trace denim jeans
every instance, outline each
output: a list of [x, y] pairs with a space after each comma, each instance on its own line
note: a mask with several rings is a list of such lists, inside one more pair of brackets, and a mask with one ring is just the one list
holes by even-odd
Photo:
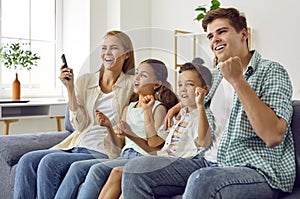
[[47, 199], [53, 199], [58, 188], [61, 182], [69, 167], [73, 162], [86, 159], [100, 158], [107, 158], [109, 157], [105, 154], [83, 148], [77, 147], [70, 150], [62, 151], [64, 150], [40, 150], [29, 152], [23, 155], [20, 159], [17, 166], [15, 179], [14, 190], [14, 199], [34, 199], [38, 198]]
[[[134, 198], [145, 199], [153, 199], [158, 196], [166, 196], [170, 197], [176, 195], [184, 194], [184, 198], [189, 199], [194, 199], [202, 198], [206, 199], [210, 198], [224, 198], [229, 199], [242, 198], [239, 194], [246, 193], [253, 198], [271, 198], [276, 195], [276, 191], [272, 190], [267, 184], [264, 178], [259, 173], [252, 169], [246, 168], [240, 168], [230, 167], [224, 168], [218, 167], [202, 158], [189, 159], [153, 156], [149, 156], [145, 157], [141, 157], [127, 163], [124, 168], [122, 182], [122, 193], [124, 199], [130, 199]], [[217, 190], [222, 185], [227, 186], [226, 189], [232, 195], [220, 195], [216, 193], [217, 197], [214, 197], [212, 192]], [[236, 179], [240, 179], [235, 182], [240, 183], [239, 190], [229, 187], [234, 183]], [[257, 197], [251, 193], [256, 194], [257, 190], [264, 193], [266, 197]], [[211, 173], [206, 173], [206, 179], [198, 173], [202, 171], [211, 171]], [[214, 179], [215, 184], [209, 184], [209, 189], [206, 184], [210, 183], [210, 179]], [[217, 170], [225, 175], [214, 176]], [[256, 184], [256, 186], [242, 186], [246, 184]], [[227, 174], [226, 172], [232, 169], [232, 172]], [[237, 172], [237, 176], [233, 175]], [[187, 181], [188, 182], [187, 189], [186, 187]], [[204, 193], [207, 195], [202, 195]]]
[[263, 176], [254, 169], [245, 167], [209, 167], [207, 168], [199, 169], [196, 171], [189, 177], [186, 189], [183, 196], [183, 199], [196, 199], [200, 198], [209, 199], [233, 199], [237, 198], [248, 199], [273, 199], [278, 197], [279, 191], [271, 188], [268, 184]]
[[77, 194], [80, 186], [85, 180], [90, 168], [91, 167], [95, 164], [105, 161], [109, 161], [109, 159], [92, 159], [90, 160], [85, 160], [79, 161], [72, 163], [63, 180], [56, 193], [55, 198], [56, 199], [75, 199], [77, 198]]
[[83, 183], [78, 195], [78, 199], [97, 199], [100, 193], [110, 174], [111, 170], [115, 167], [120, 166], [124, 166], [129, 160], [130, 159], [142, 156], [141, 154], [137, 152], [133, 149], [126, 149], [122, 154], [122, 156], [114, 160], [111, 160], [96, 164], [91, 167], [86, 178], [85, 182]]

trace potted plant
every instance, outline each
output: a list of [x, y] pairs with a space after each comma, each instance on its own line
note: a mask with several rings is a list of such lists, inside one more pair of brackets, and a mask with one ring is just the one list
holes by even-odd
[[199, 6], [194, 10], [200, 12], [194, 20], [201, 21], [209, 11], [214, 10], [220, 7], [221, 4], [220, 4], [219, 0], [211, 0], [211, 4], [208, 10], [206, 7], [206, 5], [201, 5]]
[[[195, 11], [199, 12], [199, 13], [194, 20], [201, 21], [209, 11], [216, 10], [214, 9], [220, 8], [221, 4], [219, 0], [211, 0], [211, 4], [209, 8], [209, 9], [205, 6], [207, 5], [201, 5], [196, 8]], [[215, 57], [214, 60], [214, 64], [217, 65], [218, 61], [217, 57]]]
[[16, 73], [16, 78], [14, 82], [13, 81], [12, 92], [12, 99], [15, 100], [19, 100], [20, 98], [20, 83], [18, 79], [18, 71], [23, 70], [21, 69], [26, 69], [29, 71], [31, 70], [33, 66], [37, 66], [37, 62], [40, 58], [36, 53], [32, 53], [31, 50], [26, 50], [22, 49], [22, 47], [20, 43], [10, 43], [12, 44], [7, 44], [3, 45], [0, 49], [0, 61], [3, 65], [6, 68], [14, 70]]

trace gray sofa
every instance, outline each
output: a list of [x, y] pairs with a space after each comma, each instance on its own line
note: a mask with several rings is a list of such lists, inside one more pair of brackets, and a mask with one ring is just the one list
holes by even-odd
[[[62, 140], [70, 134], [72, 130], [67, 120], [65, 120], [65, 126], [68, 131], [64, 132], [50, 132], [31, 134], [0, 136], [0, 199], [9, 199], [13, 198], [13, 188], [15, 172], [16, 166], [20, 157], [25, 153], [33, 150], [44, 149], [49, 148]], [[294, 113], [292, 123], [292, 129], [294, 137], [294, 141], [296, 153], [296, 165], [297, 175], [293, 193], [289, 194], [282, 194], [279, 198], [290, 199], [300, 199], [300, 100], [293, 101]], [[172, 198], [181, 198], [179, 195]]]

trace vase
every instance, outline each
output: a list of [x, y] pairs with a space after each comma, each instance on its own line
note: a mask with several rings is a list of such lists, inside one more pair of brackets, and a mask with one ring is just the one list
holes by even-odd
[[18, 79], [18, 73], [16, 73], [15, 78], [14, 82], [13, 80], [12, 89], [12, 100], [20, 100], [21, 86], [21, 84], [19, 80]]

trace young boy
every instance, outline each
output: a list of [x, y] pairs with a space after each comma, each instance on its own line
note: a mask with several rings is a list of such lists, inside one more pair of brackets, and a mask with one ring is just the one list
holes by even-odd
[[[211, 163], [216, 162], [216, 150], [214, 135], [214, 124], [212, 115], [207, 107], [205, 107], [204, 99], [210, 88], [212, 80], [212, 75], [208, 68], [204, 67], [205, 66], [190, 63], [186, 63], [180, 67], [179, 73], [178, 90], [178, 95], [182, 107], [181, 110], [181, 117], [179, 121], [175, 121], [172, 127], [165, 131], [162, 126], [157, 132], [152, 131], [153, 135], [148, 135], [148, 143], [151, 143], [151, 139], [154, 140], [159, 137], [165, 139], [164, 145], [160, 151], [156, 151], [158, 156], [171, 156], [176, 158], [193, 158], [197, 156], [204, 156]], [[121, 190], [122, 167], [118, 167], [112, 171], [105, 186], [100, 194], [99, 198], [119, 198], [119, 194]], [[137, 163], [140, 160], [136, 159]]]

